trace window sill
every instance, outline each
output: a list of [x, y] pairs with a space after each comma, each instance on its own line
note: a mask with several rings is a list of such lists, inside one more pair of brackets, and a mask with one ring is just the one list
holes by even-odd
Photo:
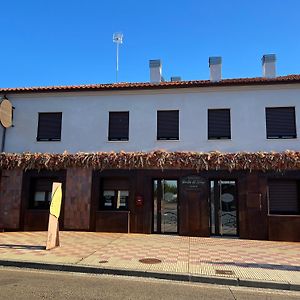
[[207, 139], [207, 141], [217, 142], [216, 141], [218, 142], [223, 141], [221, 142], [226, 141], [232, 141], [232, 139], [230, 138], [210, 138], [212, 139]]
[[180, 139], [156, 139], [156, 142], [180, 142]]
[[278, 141], [287, 140], [296, 140], [299, 138], [295, 137], [267, 137], [266, 140], [280, 140]]
[[53, 140], [49, 139], [51, 140], [37, 140], [35, 141], [39, 143], [42, 142], [61, 142], [61, 140]]
[[128, 140], [107, 140], [108, 143], [127, 143], [130, 141]]
[[300, 213], [298, 214], [268, 214], [268, 217], [295, 217], [300, 218]]

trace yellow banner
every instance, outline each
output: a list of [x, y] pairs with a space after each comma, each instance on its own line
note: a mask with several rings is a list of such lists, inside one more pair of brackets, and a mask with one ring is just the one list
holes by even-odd
[[58, 219], [60, 215], [61, 206], [62, 198], [62, 184], [57, 182], [54, 182], [52, 186], [52, 196], [50, 208], [50, 214], [54, 216]]

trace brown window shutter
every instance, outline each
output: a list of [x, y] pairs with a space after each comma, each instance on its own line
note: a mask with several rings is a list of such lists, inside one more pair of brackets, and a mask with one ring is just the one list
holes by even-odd
[[296, 180], [270, 180], [269, 183], [269, 212], [272, 214], [299, 214], [299, 206], [298, 189], [298, 185]]
[[277, 107], [273, 108], [265, 108], [266, 114], [266, 120], [267, 138], [296, 138], [296, 130], [295, 111], [295, 107]]
[[230, 113], [230, 109], [209, 109], [208, 112], [208, 139], [231, 139], [231, 130]]
[[176, 110], [168, 111], [158, 111], [157, 114], [157, 139], [160, 140], [178, 140], [179, 138], [179, 112], [180, 111]]
[[129, 138], [129, 112], [109, 112], [109, 135], [108, 137], [109, 141], [114, 141], [121, 140], [127, 141]]
[[61, 129], [62, 117], [62, 113], [39, 113], [38, 128], [37, 140], [40, 141], [60, 141], [61, 139]]

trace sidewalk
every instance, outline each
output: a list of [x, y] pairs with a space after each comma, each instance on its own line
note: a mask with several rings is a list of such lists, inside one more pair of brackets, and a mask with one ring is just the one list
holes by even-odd
[[[60, 232], [61, 247], [48, 251], [44, 250], [47, 232], [6, 232], [0, 234], [0, 266], [11, 266], [93, 273], [105, 273], [123, 275], [129, 275], [221, 284], [292, 290], [300, 290], [300, 243], [260, 241], [218, 238], [209, 238], [156, 235], [81, 232]], [[139, 261], [145, 259], [144, 263]]]

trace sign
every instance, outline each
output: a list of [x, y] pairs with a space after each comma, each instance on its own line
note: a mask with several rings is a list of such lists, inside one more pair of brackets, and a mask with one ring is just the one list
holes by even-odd
[[52, 195], [50, 209], [50, 213], [58, 219], [60, 215], [61, 206], [62, 196], [62, 192], [61, 183], [55, 182], [54, 181], [52, 188]]
[[184, 190], [193, 191], [199, 191], [203, 192], [206, 188], [206, 181], [205, 179], [198, 176], [188, 176], [181, 179], [181, 186]]
[[13, 108], [11, 103], [9, 100], [5, 99], [0, 103], [0, 120], [3, 127], [8, 128], [12, 126], [13, 117], [12, 116], [13, 112]]
[[52, 197], [51, 201], [49, 218], [48, 229], [48, 237], [47, 239], [46, 250], [50, 250], [60, 245], [59, 240], [59, 225], [58, 221], [60, 214], [62, 198], [62, 184], [58, 182], [54, 182], [52, 186]]

